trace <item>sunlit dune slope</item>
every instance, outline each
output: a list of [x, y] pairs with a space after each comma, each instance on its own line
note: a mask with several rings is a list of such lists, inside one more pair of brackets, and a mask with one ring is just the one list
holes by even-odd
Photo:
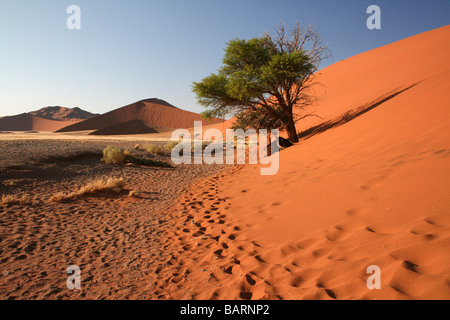
[[318, 84], [315, 88], [315, 92], [320, 100], [318, 104], [310, 109], [323, 118], [310, 117], [298, 123], [298, 131], [304, 130], [312, 125], [336, 118], [348, 111], [353, 110], [364, 105], [415, 84], [446, 72], [450, 65], [450, 59], [448, 59], [448, 42], [450, 26], [447, 26], [427, 32], [345, 59], [319, 71], [315, 80]]
[[[374, 298], [401, 299], [405, 298], [450, 299], [450, 89], [450, 27], [446, 26], [347, 59], [322, 70], [319, 79], [325, 94], [316, 109], [323, 119], [312, 118], [306, 122], [298, 123], [299, 130], [306, 130], [313, 125], [318, 126], [306, 132], [299, 143], [280, 153], [279, 173], [271, 176], [260, 175], [260, 166], [249, 166], [220, 180], [217, 196], [231, 204], [221, 211], [234, 226], [236, 237], [226, 242], [228, 249], [225, 255], [241, 262], [232, 269], [251, 278], [222, 276], [228, 290], [219, 292], [219, 298], [237, 298], [245, 291], [245, 297], [298, 299], [302, 298], [349, 299]], [[378, 265], [381, 271], [381, 289], [370, 290], [366, 285], [369, 265]], [[199, 295], [207, 296], [214, 291], [199, 287]], [[223, 268], [235, 265], [224, 259]]]

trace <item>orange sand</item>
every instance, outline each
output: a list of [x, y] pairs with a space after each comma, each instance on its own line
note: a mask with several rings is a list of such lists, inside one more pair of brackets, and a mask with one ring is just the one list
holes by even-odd
[[[143, 210], [124, 214], [114, 200], [96, 208], [110, 209], [107, 216], [114, 222], [111, 229], [104, 227], [103, 211], [84, 209], [77, 212], [75, 206], [61, 204], [50, 214], [58, 223], [63, 211], [72, 220], [82, 213], [87, 232], [98, 238], [89, 245], [97, 245], [105, 237], [111, 241], [119, 233], [120, 245], [112, 248], [104, 245], [100, 256], [91, 257], [90, 247], [79, 257], [95, 276], [85, 282], [100, 297], [142, 297], [180, 299], [450, 299], [450, 121], [448, 115], [450, 96], [450, 26], [446, 26], [341, 61], [319, 72], [317, 92], [322, 98], [315, 109], [322, 119], [310, 118], [297, 124], [303, 136], [299, 143], [280, 152], [279, 172], [272, 176], [262, 176], [258, 165], [237, 166], [197, 183], [182, 195], [160, 223], [147, 206], [137, 207]], [[63, 129], [62, 131], [101, 129], [134, 120], [169, 128], [189, 128], [199, 116], [158, 101], [145, 100]], [[37, 266], [34, 261], [49, 262], [48, 275], [55, 283], [61, 257], [56, 254], [42, 258], [38, 253], [27, 256], [17, 249], [16, 238], [23, 235], [12, 232], [10, 252], [20, 260], [6, 261], [13, 266], [23, 258], [32, 270]], [[6, 277], [27, 281], [25, 288], [8, 281], [6, 285], [31, 294], [39, 275], [23, 268], [15, 268], [16, 273], [26, 272], [27, 277], [7, 273]], [[55, 237], [48, 250], [71, 244], [64, 239], [67, 230], [57, 223], [43, 230]], [[367, 267], [379, 265], [381, 289], [369, 289], [366, 284], [368, 278]], [[23, 120], [34, 130], [48, 130], [54, 123], [31, 117]], [[144, 189], [147, 183], [157, 186], [152, 176], [143, 175], [138, 178]], [[158, 262], [147, 253], [159, 250], [159, 244], [163, 249]], [[114, 226], [135, 228], [126, 237]], [[224, 130], [231, 124], [217, 120], [212, 126]], [[113, 272], [96, 266], [114, 261]], [[43, 220], [34, 218], [38, 210], [28, 214], [29, 221], [40, 224]], [[59, 293], [42, 288], [44, 297], [51, 298]], [[161, 229], [155, 233], [152, 225], [147, 225], [150, 216]], [[93, 214], [105, 233], [88, 219]], [[166, 181], [164, 172], [160, 171], [159, 181]], [[68, 250], [69, 254], [78, 255], [77, 251]], [[74, 235], [85, 235], [72, 229]], [[14, 213], [26, 217], [21, 210]]]
[[[172, 299], [224, 299], [450, 299], [450, 121], [448, 114], [450, 95], [450, 26], [446, 26], [356, 56], [337, 63], [321, 71], [319, 79], [325, 89], [323, 99], [316, 108], [323, 120], [313, 118], [299, 124], [299, 130], [328, 121], [328, 130], [313, 133], [294, 146], [280, 153], [280, 169], [276, 176], [261, 176], [258, 166], [247, 166], [231, 174], [222, 174], [194, 187], [183, 196], [173, 212], [177, 227], [171, 235], [173, 249], [179, 252], [175, 276], [169, 277], [164, 286]], [[370, 275], [366, 271], [369, 265], [378, 265], [381, 271], [381, 289], [368, 289], [365, 282]]]

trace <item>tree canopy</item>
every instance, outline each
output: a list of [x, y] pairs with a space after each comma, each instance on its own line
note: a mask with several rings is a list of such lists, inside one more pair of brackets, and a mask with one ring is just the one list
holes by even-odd
[[328, 50], [312, 27], [303, 28], [297, 23], [296, 27], [292, 30], [290, 38], [286, 34], [283, 23], [277, 30], [277, 34], [273, 39], [267, 32], [261, 37], [247, 40], [233, 39], [227, 43], [223, 60], [223, 65], [217, 72], [205, 77], [202, 81], [193, 83], [193, 90], [200, 104], [206, 107], [205, 116], [209, 117], [216, 116], [220, 117], [229, 114], [239, 114], [246, 111], [254, 119], [259, 119], [260, 124], [267, 123], [286, 131], [292, 143], [298, 141], [295, 124], [298, 119], [306, 116], [300, 112], [300, 116], [294, 112], [294, 108], [300, 108], [304, 110], [314, 99], [309, 90], [314, 74], [317, 70], [322, 59], [328, 56]]

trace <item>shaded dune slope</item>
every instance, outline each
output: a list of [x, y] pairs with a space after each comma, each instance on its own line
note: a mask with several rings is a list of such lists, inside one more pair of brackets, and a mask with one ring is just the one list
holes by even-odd
[[73, 120], [63, 121], [46, 119], [27, 113], [13, 116], [7, 116], [0, 119], [0, 131], [48, 131], [52, 132], [60, 129], [67, 126], [75, 123], [79, 121]]
[[135, 119], [137, 120], [132, 120], [122, 123], [94, 131], [88, 134], [93, 135], [114, 135], [118, 133], [123, 134], [140, 134], [155, 133], [167, 131], [171, 130], [165, 127], [150, 125], [141, 120]]
[[47, 131], [52, 132], [62, 128], [93, 117], [97, 115], [78, 108], [69, 108], [57, 106], [52, 107], [45, 107], [35, 111], [24, 113], [18, 115], [8, 116], [0, 118], [0, 131]]
[[[147, 123], [149, 127], [156, 126], [170, 128], [174, 129], [179, 128], [189, 128], [194, 126], [194, 121], [203, 121], [204, 124], [218, 123], [224, 121], [219, 119], [204, 120], [199, 114], [179, 109], [162, 100], [156, 99], [147, 99], [131, 104], [82, 122], [62, 128], [57, 132], [64, 132], [90, 130], [105, 130], [108, 128], [108, 134], [117, 134], [115, 135], [126, 134], [119, 129], [125, 127], [119, 125], [135, 120], [139, 120], [143, 123]], [[113, 131], [115, 125], [117, 130]]]

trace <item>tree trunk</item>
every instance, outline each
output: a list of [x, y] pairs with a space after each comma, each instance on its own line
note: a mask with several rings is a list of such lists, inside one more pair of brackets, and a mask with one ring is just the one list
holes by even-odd
[[288, 139], [289, 139], [291, 143], [296, 143], [299, 141], [294, 121], [292, 120], [294, 119], [290, 119], [290, 120], [286, 128], [286, 129], [288, 135]]

